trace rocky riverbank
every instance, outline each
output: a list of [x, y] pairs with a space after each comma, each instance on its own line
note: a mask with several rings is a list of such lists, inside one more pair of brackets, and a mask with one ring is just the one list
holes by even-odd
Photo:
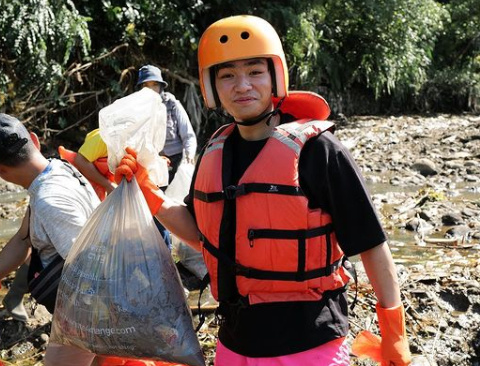
[[[342, 118], [338, 120], [337, 136], [351, 151], [363, 172], [371, 190], [373, 199], [385, 228], [390, 237], [390, 245], [397, 265], [407, 317], [407, 330], [417, 365], [460, 366], [480, 366], [480, 117], [474, 115], [437, 115], [431, 116], [367, 117]], [[45, 345], [48, 340], [50, 317], [40, 307], [26, 324], [15, 321], [4, 310], [0, 314], [0, 359], [7, 365], [41, 365]], [[357, 262], [358, 282], [358, 300], [352, 312], [350, 341], [362, 328], [377, 332], [374, 308], [375, 300], [361, 265]], [[199, 335], [209, 365], [213, 365], [214, 345], [217, 328], [214, 317], [210, 316]], [[0, 203], [0, 219], [12, 220], [22, 218], [26, 205], [26, 199], [16, 202]], [[13, 279], [13, 275], [2, 281], [1, 299]], [[0, 194], [19, 188], [2, 182], [0, 186]], [[372, 363], [352, 358], [352, 364], [367, 365]], [[356, 286], [352, 283], [350, 293], [352, 302]], [[31, 309], [31, 301], [25, 298], [26, 307]]]

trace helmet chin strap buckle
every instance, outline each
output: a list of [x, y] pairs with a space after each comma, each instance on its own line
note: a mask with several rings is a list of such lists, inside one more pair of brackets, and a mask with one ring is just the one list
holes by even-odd
[[268, 125], [269, 127], [271, 118], [279, 113], [280, 111], [281, 104], [282, 104], [285, 97], [283, 97], [279, 102], [273, 111], [265, 113], [262, 114], [257, 117], [247, 120], [241, 122], [233, 120], [237, 125], [246, 126], [252, 126], [258, 123], [267, 118], [266, 123], [267, 127]]

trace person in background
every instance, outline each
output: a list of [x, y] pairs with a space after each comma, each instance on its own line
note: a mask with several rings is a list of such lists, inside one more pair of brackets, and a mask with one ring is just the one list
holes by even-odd
[[136, 160], [136, 152], [130, 148], [114, 173], [116, 181], [136, 177], [152, 213], [172, 232], [194, 248], [201, 249], [208, 269], [212, 294], [219, 303], [218, 316], [220, 320], [215, 366], [279, 365], [307, 366], [350, 365], [346, 337], [348, 330], [348, 308], [346, 291], [349, 277], [347, 257], [359, 254], [378, 300], [376, 308], [381, 334], [382, 365], [409, 366], [411, 358], [405, 328], [405, 319], [395, 267], [383, 230], [359, 169], [348, 150], [333, 136], [334, 124], [325, 120], [331, 112], [325, 100], [315, 93], [288, 91], [288, 70], [281, 41], [274, 28], [262, 18], [244, 15], [221, 19], [207, 28], [200, 40], [198, 52], [200, 83], [203, 97], [208, 108], [222, 108], [231, 118], [213, 135], [198, 158], [192, 187], [184, 205], [172, 201], [152, 184], [145, 170]]
[[[116, 186], [113, 175], [110, 171], [108, 165], [108, 151], [106, 145], [101, 136], [98, 128], [88, 133], [82, 145], [76, 153], [62, 146], [58, 147], [60, 158], [69, 162], [75, 166], [90, 182], [100, 200], [103, 201], [106, 197]], [[170, 234], [156, 218], [154, 218], [155, 223], [165, 242], [168, 248], [171, 249], [171, 241]]]
[[165, 91], [168, 85], [163, 79], [160, 69], [152, 65], [146, 65], [139, 68], [137, 86], [142, 88], [147, 87], [159, 93], [167, 110], [167, 126], [165, 146], [160, 154], [168, 158], [170, 162], [169, 169], [169, 183], [172, 181], [183, 157], [187, 163], [193, 164], [194, 163], [197, 146], [197, 139], [189, 118], [182, 104], [177, 100], [173, 94]]
[[84, 141], [77, 154], [73, 151], [69, 150], [62, 146], [58, 146], [58, 151], [61, 158], [67, 160], [77, 168], [91, 183], [101, 202], [106, 198], [107, 194], [111, 193], [116, 186], [113, 180], [113, 174], [109, 171], [107, 158], [108, 154], [106, 145], [101, 138], [98, 128], [88, 133]]
[[[73, 166], [58, 159], [47, 159], [41, 154], [38, 137], [33, 133], [29, 133], [19, 120], [7, 114], [0, 114], [0, 177], [7, 181], [21, 186], [26, 189], [30, 198], [29, 207], [19, 230], [8, 242], [0, 253], [0, 279], [14, 271], [30, 257], [29, 276], [39, 272], [59, 257], [65, 258], [88, 218], [100, 202], [92, 187]], [[44, 366], [89, 366], [95, 355], [74, 347], [56, 344], [50, 342], [47, 347]]]
[[[159, 154], [165, 157], [169, 165], [169, 183], [171, 182], [183, 157], [186, 163], [193, 164], [197, 147], [197, 139], [185, 109], [172, 93], [164, 91], [169, 86], [163, 79], [160, 69], [151, 65], [146, 65], [139, 68], [137, 86], [141, 88], [147, 87], [159, 93], [167, 110], [167, 126], [165, 146]], [[113, 175], [109, 172], [107, 162], [107, 148], [100, 135], [98, 128], [88, 133], [82, 145], [76, 154], [60, 145], [58, 149], [60, 157], [74, 164], [77, 168], [92, 184], [99, 197], [103, 201], [108, 193], [112, 191], [116, 186], [113, 180]]]
[[[72, 164], [89, 180], [98, 196], [101, 201], [105, 199], [107, 194], [111, 192], [116, 186], [113, 180], [113, 174], [108, 170], [107, 159], [107, 149], [105, 144], [97, 143], [100, 138], [98, 128], [87, 135], [84, 143], [80, 149], [78, 154], [66, 149], [61, 145], [58, 150], [61, 158], [67, 160]], [[23, 297], [28, 291], [27, 275], [28, 273], [28, 263], [24, 263], [16, 272], [14, 281], [12, 283], [7, 294], [1, 302], [13, 319], [24, 322], [28, 321], [29, 317], [23, 303]]]

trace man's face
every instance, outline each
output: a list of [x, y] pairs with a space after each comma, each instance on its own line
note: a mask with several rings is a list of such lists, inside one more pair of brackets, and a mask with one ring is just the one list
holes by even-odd
[[144, 83], [143, 82], [142, 86], [145, 87], [149, 88], [158, 93], [160, 92], [161, 88], [160, 83], [159, 83], [155, 81], [148, 81]]
[[219, 66], [216, 73], [215, 82], [217, 92], [223, 108], [238, 121], [243, 121], [257, 117], [271, 107], [272, 103], [271, 99], [272, 95], [272, 82], [266, 58], [256, 58], [225, 63]]

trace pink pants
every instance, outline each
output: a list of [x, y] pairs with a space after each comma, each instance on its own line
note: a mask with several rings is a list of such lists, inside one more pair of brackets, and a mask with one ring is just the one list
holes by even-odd
[[289, 355], [274, 357], [263, 357], [255, 358], [242, 356], [228, 349], [218, 340], [215, 361], [215, 366], [346, 366], [350, 365], [349, 358], [349, 350], [344, 337], [340, 338], [306, 351]]

